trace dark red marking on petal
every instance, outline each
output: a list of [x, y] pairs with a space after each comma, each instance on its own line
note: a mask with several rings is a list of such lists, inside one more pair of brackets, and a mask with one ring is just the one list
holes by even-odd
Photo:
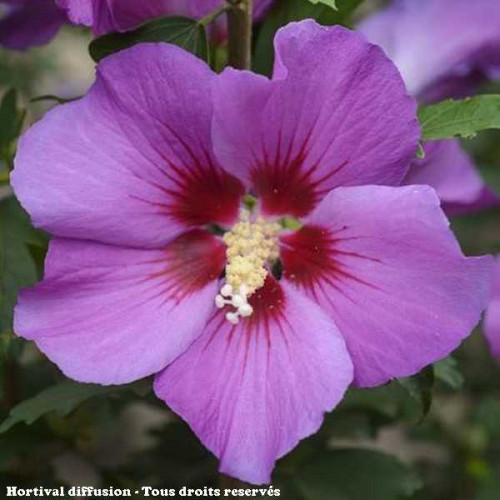
[[296, 217], [300, 217], [306, 215], [313, 209], [317, 202], [314, 190], [310, 183], [303, 179], [300, 170], [302, 159], [297, 157], [289, 166], [288, 169], [280, 168], [273, 168], [268, 165], [264, 165], [254, 170], [252, 174], [252, 183], [257, 194], [260, 198], [262, 210], [265, 214], [272, 215], [290, 214]]
[[209, 152], [200, 144], [200, 149], [203, 157], [196, 153], [185, 139], [171, 126], [166, 122], [161, 122], [190, 158], [190, 165], [177, 165], [169, 159], [164, 157], [168, 168], [160, 170], [165, 176], [176, 184], [176, 189], [168, 191], [175, 200], [169, 207], [169, 215], [189, 225], [203, 225], [212, 223], [227, 224], [232, 223], [239, 212], [240, 202], [245, 190], [240, 181], [215, 164]]
[[286, 304], [286, 299], [282, 288], [279, 282], [272, 275], [268, 275], [263, 286], [258, 290], [249, 298], [249, 302], [252, 306], [254, 310], [252, 315], [244, 320], [244, 333], [246, 337], [246, 341], [245, 366], [248, 356], [248, 351], [252, 338], [262, 338], [267, 345], [268, 363], [270, 362], [271, 348], [273, 341], [273, 335], [279, 334], [288, 346], [286, 316], [285, 312]]
[[309, 153], [309, 143], [312, 130], [304, 141], [298, 152], [292, 157], [293, 143], [290, 143], [286, 153], [282, 153], [281, 132], [278, 142], [276, 155], [271, 159], [265, 150], [263, 154], [264, 161], [253, 168], [251, 174], [251, 181], [256, 193], [261, 199], [262, 211], [268, 215], [291, 215], [297, 217], [303, 217], [310, 213], [319, 202], [335, 185], [333, 181], [334, 176], [346, 167], [349, 162], [345, 161], [339, 165], [330, 169], [322, 175], [318, 177], [318, 169], [327, 151], [311, 166], [305, 167], [305, 162]]
[[267, 321], [272, 318], [281, 315], [283, 310], [285, 298], [282, 288], [277, 280], [268, 275], [263, 286], [252, 294], [249, 299], [250, 304], [254, 310], [253, 314], [249, 318], [249, 323], [256, 322]]
[[285, 235], [280, 238], [280, 254], [283, 264], [283, 277], [297, 285], [309, 289], [316, 297], [318, 287], [324, 292], [323, 284], [326, 283], [345, 295], [340, 283], [346, 279], [355, 281], [371, 287], [375, 286], [351, 273], [342, 261], [342, 257], [351, 257], [381, 263], [379, 259], [351, 251], [346, 251], [340, 248], [342, 242], [358, 239], [357, 237], [343, 237], [337, 236], [349, 228], [344, 227], [335, 234], [329, 230], [318, 226], [306, 225], [296, 232]]
[[[269, 274], [263, 286], [258, 290], [249, 298], [249, 302], [252, 306], [254, 310], [252, 315], [246, 318], [241, 318], [239, 325], [231, 325], [228, 333], [226, 333], [228, 344], [238, 339], [237, 336], [245, 336], [245, 345], [247, 350], [252, 339], [263, 336], [268, 346], [272, 344], [271, 324], [275, 325], [282, 336], [285, 337], [283, 329], [283, 323], [285, 304], [285, 295], [279, 282], [271, 276]], [[230, 305], [224, 308], [216, 311], [207, 324], [215, 323], [217, 326], [214, 330], [213, 336], [207, 344], [207, 348], [218, 333], [229, 327], [225, 315], [228, 312], [233, 312], [234, 310]]]
[[176, 219], [189, 225], [202, 225], [211, 223], [226, 224], [231, 224], [237, 216], [244, 191], [242, 184], [234, 177], [223, 171], [211, 170], [204, 170], [194, 175], [184, 175], [184, 181], [183, 188], [175, 194], [175, 201], [169, 213]]
[[223, 272], [226, 262], [225, 247], [224, 243], [213, 235], [205, 231], [197, 229], [183, 234], [167, 246], [165, 250], [165, 268], [147, 278], [163, 278], [157, 294], [164, 295], [165, 301], [174, 300], [178, 303], [194, 292], [203, 288], [210, 282], [218, 279]]
[[281, 320], [285, 305], [285, 297], [279, 282], [275, 280], [272, 276], [268, 275], [263, 286], [259, 289], [249, 298], [249, 302], [253, 309], [253, 313], [250, 317], [242, 319], [243, 331], [246, 336], [247, 349], [252, 337], [256, 337], [263, 336], [268, 346], [272, 344], [271, 325], [273, 323], [281, 330]]
[[225, 225], [233, 223], [238, 214], [241, 199], [244, 194], [244, 188], [240, 181], [214, 164], [209, 155], [205, 154], [203, 159], [197, 158], [187, 145], [191, 159], [190, 167], [177, 165], [170, 159], [163, 156], [166, 165], [156, 170], [165, 178], [165, 183], [152, 181], [135, 172], [134, 175], [165, 194], [165, 201], [153, 201], [141, 198], [142, 201], [155, 207], [169, 217], [189, 226], [198, 226], [214, 223]]

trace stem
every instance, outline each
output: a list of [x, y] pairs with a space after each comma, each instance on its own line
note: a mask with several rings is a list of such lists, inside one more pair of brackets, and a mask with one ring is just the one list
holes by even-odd
[[253, 0], [226, 0], [231, 7], [227, 12], [228, 22], [229, 65], [237, 69], [248, 70], [251, 68], [252, 29]]

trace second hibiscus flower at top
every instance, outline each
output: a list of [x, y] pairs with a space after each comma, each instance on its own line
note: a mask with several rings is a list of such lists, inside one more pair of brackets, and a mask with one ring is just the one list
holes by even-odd
[[[129, 0], [54, 0], [67, 11], [69, 19], [76, 24], [81, 24], [91, 27], [97, 36], [116, 31], [120, 32], [134, 29], [146, 21], [163, 16], [185, 16], [195, 19], [200, 19], [214, 12], [224, 4], [223, 0], [149, 0], [145, 1]], [[253, 0], [254, 18], [259, 20], [270, 6], [273, 0]], [[224, 19], [218, 19], [212, 32], [217, 39], [222, 40], [226, 37], [226, 24]]]
[[[464, 258], [431, 187], [399, 186], [417, 149], [419, 134], [414, 100], [406, 94], [400, 74], [379, 48], [342, 27], [325, 28], [307, 20], [281, 29], [276, 38], [276, 60], [273, 79], [229, 69], [217, 76], [201, 61], [176, 47], [163, 44], [140, 45], [105, 59], [99, 66], [97, 82], [84, 99], [54, 109], [21, 139], [13, 177], [14, 190], [36, 225], [54, 234], [42, 283], [22, 293], [16, 310], [15, 331], [33, 341], [69, 376], [81, 381], [108, 384], [125, 383], [154, 373], [156, 394], [189, 423], [204, 444], [221, 459], [221, 471], [254, 483], [268, 482], [275, 461], [320, 427], [325, 412], [334, 408], [351, 382], [370, 387], [415, 372], [452, 352], [476, 325], [488, 298], [492, 261], [488, 258]], [[283, 217], [299, 218], [298, 230], [288, 229]], [[251, 194], [257, 202], [250, 205], [244, 195]]]

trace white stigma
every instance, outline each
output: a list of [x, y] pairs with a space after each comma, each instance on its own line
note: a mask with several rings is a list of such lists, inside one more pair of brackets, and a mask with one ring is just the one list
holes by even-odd
[[221, 309], [227, 306], [233, 307], [234, 311], [226, 313], [226, 320], [235, 325], [239, 323], [240, 318], [245, 318], [252, 315], [253, 309], [248, 300], [254, 292], [263, 286], [268, 273], [266, 266], [268, 262], [278, 257], [278, 246], [277, 235], [281, 227], [278, 223], [269, 222], [259, 217], [255, 222], [250, 222], [250, 213], [243, 209], [240, 216], [240, 220], [230, 231], [225, 234], [223, 239], [227, 246], [226, 282], [222, 287], [219, 294], [215, 297], [215, 306]]

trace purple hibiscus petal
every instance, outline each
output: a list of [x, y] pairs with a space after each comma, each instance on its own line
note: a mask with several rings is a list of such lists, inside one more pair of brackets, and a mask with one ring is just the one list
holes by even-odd
[[22, 291], [15, 312], [15, 330], [20, 336], [35, 341], [41, 350], [62, 369], [67, 376], [80, 381], [107, 384], [126, 383], [156, 373], [181, 354], [202, 331], [206, 322], [214, 308], [213, 299], [217, 291], [218, 278], [225, 266], [225, 248], [223, 243], [210, 234], [200, 230], [194, 230], [181, 236], [162, 250], [130, 249], [72, 240], [53, 239], [46, 263], [46, 278], [32, 289]]
[[221, 169], [213, 156], [211, 136], [212, 102], [210, 96], [210, 85], [215, 74], [200, 60], [177, 47], [165, 44], [144, 44], [108, 57], [99, 65], [97, 82], [82, 100], [55, 108], [21, 138], [11, 181], [16, 194], [36, 225], [60, 237], [79, 238], [127, 246], [157, 248], [164, 245], [187, 228], [211, 223], [230, 224], [237, 218], [243, 188], [239, 182]]
[[435, 189], [444, 206], [451, 203], [475, 203], [482, 195], [485, 185], [470, 158], [462, 149], [458, 140], [428, 142], [424, 145], [425, 155], [424, 159], [414, 161], [410, 170], [404, 181], [405, 185], [429, 185]]
[[62, 8], [66, 10], [69, 20], [76, 24], [81, 24], [87, 26], [92, 26], [94, 8], [97, 10], [99, 0], [55, 0], [56, 3]]
[[407, 172], [409, 164], [414, 155], [420, 133], [415, 117], [415, 102], [407, 95], [397, 70], [378, 47], [369, 44], [357, 34], [341, 27], [327, 28], [309, 20], [291, 24], [279, 31], [275, 40], [276, 62], [272, 81], [245, 71], [226, 70], [215, 82], [213, 139], [216, 155], [226, 170], [244, 179], [259, 195], [263, 212], [268, 215], [289, 214], [300, 217], [310, 212], [326, 193], [334, 187], [365, 184], [399, 184]]
[[478, 0], [474, 2], [467, 0], [396, 0], [385, 10], [375, 14], [358, 27], [373, 42], [379, 44], [394, 61], [401, 71], [410, 92], [414, 95], [424, 96], [428, 91], [433, 91], [433, 98], [437, 97], [434, 86], [442, 84], [447, 92], [452, 88], [455, 93], [460, 94], [464, 85], [468, 85], [474, 81], [474, 74], [478, 71], [492, 75], [500, 68], [498, 53], [500, 49], [500, 2], [496, 0]]
[[0, 0], [0, 8], [6, 5], [7, 13], [0, 21], [0, 45], [10, 49], [23, 50], [33, 46], [39, 46], [48, 43], [56, 34], [64, 23], [68, 22], [65, 12], [57, 6], [53, 0]]
[[491, 189], [489, 187], [485, 187], [482, 191], [480, 195], [475, 201], [467, 203], [458, 202], [454, 203], [447, 203], [444, 208], [446, 212], [449, 216], [458, 216], [465, 215], [481, 211], [500, 207], [500, 197]]
[[210, 320], [205, 331], [188, 351], [158, 375], [155, 381], [155, 393], [186, 420], [202, 441], [221, 460], [220, 471], [252, 483], [268, 483], [275, 460], [288, 452], [302, 439], [317, 431], [323, 420], [324, 412], [332, 410], [342, 397], [352, 378], [352, 365], [343, 340], [334, 324], [319, 307], [287, 284], [281, 285], [270, 277], [252, 299], [255, 315], [235, 327], [225, 320], [223, 313], [219, 312]]
[[137, 27], [148, 19], [152, 19], [168, 13], [168, 0], [150, 0], [146, 1], [128, 0], [57, 0], [58, 4], [67, 10], [68, 16], [71, 21], [76, 24], [82, 24], [91, 27], [96, 35], [102, 35], [110, 32], [119, 31], [123, 31]]
[[355, 382], [361, 386], [375, 386], [396, 377], [412, 375], [427, 365], [444, 357], [457, 347], [477, 323], [488, 299], [492, 265], [491, 257], [469, 258], [464, 257], [439, 206], [439, 199], [429, 186], [389, 187], [365, 186], [335, 189], [326, 197], [299, 232], [283, 237], [281, 253], [284, 269], [284, 278], [306, 293], [328, 311], [346, 340], [355, 368]]
[[[379, 44], [393, 60], [400, 70], [409, 90], [422, 101], [431, 102], [451, 97], [463, 97], [471, 93], [485, 78], [498, 76], [500, 45], [500, 2], [493, 0], [482, 0], [472, 3], [467, 0], [425, 0], [421, 2], [406, 0], [395, 0], [389, 8], [374, 15], [358, 27], [372, 42]], [[428, 184], [436, 188], [447, 214], [464, 213], [492, 205], [492, 195], [484, 186], [480, 192], [480, 176], [468, 158], [465, 152], [461, 152], [454, 141], [425, 146], [429, 156], [423, 161], [416, 161], [410, 171], [405, 183]], [[499, 203], [497, 198], [493, 204]]]
[[491, 350], [494, 356], [500, 357], [500, 258], [497, 257], [495, 262], [494, 277], [492, 291], [492, 298], [486, 311], [483, 329], [490, 345]]
[[[102, 35], [109, 32], [130, 30], [151, 19], [162, 16], [180, 15], [198, 19], [213, 12], [221, 6], [221, 0], [150, 0], [146, 1], [130, 0], [57, 0], [60, 6], [67, 9], [68, 15], [72, 22], [91, 26], [96, 35]], [[255, 17], [259, 18], [270, 5], [273, 0], [254, 0]], [[226, 28], [224, 19], [217, 20], [217, 29], [215, 34], [220, 38], [225, 37]]]

